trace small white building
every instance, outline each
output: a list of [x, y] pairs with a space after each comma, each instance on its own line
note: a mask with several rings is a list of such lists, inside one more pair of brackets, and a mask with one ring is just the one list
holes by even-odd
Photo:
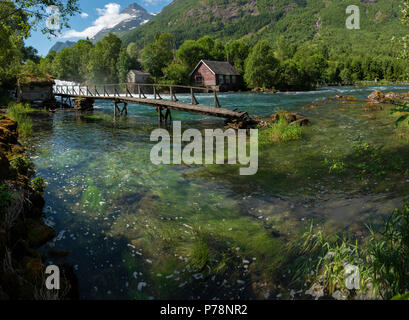
[[149, 83], [151, 77], [149, 73], [139, 70], [130, 70], [128, 74], [128, 82], [131, 83], [140, 83], [144, 84], [145, 83]]

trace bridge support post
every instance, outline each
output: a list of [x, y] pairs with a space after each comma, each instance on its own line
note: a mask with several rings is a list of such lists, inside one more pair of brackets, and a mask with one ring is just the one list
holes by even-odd
[[128, 115], [128, 113], [127, 109], [128, 103], [124, 102], [123, 104], [123, 108], [121, 109], [118, 105], [118, 101], [116, 100], [114, 100], [114, 117], [118, 116], [116, 115], [122, 116], [125, 112], [125, 115]]
[[128, 103], [124, 102], [123, 108], [121, 112], [120, 113], [121, 117], [124, 112], [125, 112], [125, 115], [128, 115], [127, 107]]
[[119, 111], [118, 107], [117, 102], [118, 101], [114, 100], [114, 117], [115, 119], [117, 115], [117, 111]]
[[168, 119], [171, 123], [172, 122], [172, 118], [170, 109], [168, 108], [166, 109], [165, 120], [165, 124], [169, 123], [168, 122]]
[[164, 117], [162, 113], [162, 107], [158, 106], [156, 107], [158, 114], [158, 124], [160, 128], [162, 123], [164, 121]]

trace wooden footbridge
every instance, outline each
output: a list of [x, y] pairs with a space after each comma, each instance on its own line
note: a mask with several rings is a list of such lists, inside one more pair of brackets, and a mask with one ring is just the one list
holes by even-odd
[[[134, 104], [152, 106], [157, 110], [159, 123], [172, 121], [171, 110], [176, 110], [186, 112], [212, 116], [232, 120], [247, 122], [253, 121], [246, 112], [242, 112], [221, 107], [216, 90], [200, 87], [172, 85], [150, 84], [125, 83], [123, 84], [83, 85], [77, 85], [73, 86], [65, 85], [56, 85], [53, 89], [54, 96], [61, 97], [62, 102], [67, 101], [71, 104], [71, 99], [81, 99], [93, 102], [93, 100], [106, 100], [113, 101], [114, 109], [114, 116], [121, 116], [128, 113], [128, 104]], [[202, 97], [209, 99], [210, 94], [214, 106], [201, 105], [198, 100]], [[177, 98], [177, 94], [190, 95], [187, 102], [182, 102]], [[198, 97], [197, 93], [208, 93]], [[122, 108], [118, 104], [123, 104]]]

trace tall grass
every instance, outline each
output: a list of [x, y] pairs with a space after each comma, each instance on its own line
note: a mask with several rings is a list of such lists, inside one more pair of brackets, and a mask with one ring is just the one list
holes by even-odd
[[260, 144], [264, 145], [273, 143], [277, 144], [295, 140], [301, 139], [302, 135], [302, 128], [297, 125], [293, 125], [289, 124], [285, 117], [280, 117], [280, 119], [276, 122], [265, 129], [261, 130], [259, 137]]
[[17, 121], [18, 123], [18, 131], [20, 135], [25, 136], [31, 135], [33, 131], [33, 127], [32, 120], [27, 114], [33, 111], [30, 106], [29, 104], [11, 103], [8, 106], [8, 116], [13, 120]]
[[[409, 292], [409, 199], [405, 199], [402, 210], [396, 209], [386, 221], [382, 231], [377, 233], [370, 228], [371, 235], [367, 241], [360, 244], [356, 241], [334, 237], [326, 238], [322, 232], [314, 232], [312, 223], [308, 231], [303, 235], [302, 239], [290, 244], [289, 248], [297, 257], [292, 267], [296, 272], [293, 277], [304, 280], [303, 282], [322, 289], [326, 296], [332, 295], [338, 291], [345, 298], [354, 298], [359, 297], [391, 299], [395, 297], [406, 297], [405, 293]], [[346, 285], [346, 274], [349, 267], [353, 267], [359, 269], [359, 290], [350, 290]]]
[[[308, 283], [313, 287], [319, 287], [326, 296], [331, 296], [338, 292], [342, 296], [346, 299], [359, 295], [366, 295], [375, 298], [377, 293], [373, 290], [373, 285], [372, 268], [364, 262], [367, 252], [365, 248], [359, 247], [357, 242], [337, 237], [326, 238], [321, 231], [314, 233], [312, 222], [309, 230], [304, 233], [301, 241], [296, 244], [296, 252], [299, 257], [296, 261], [292, 269], [297, 270], [293, 277], [302, 279], [304, 283]], [[356, 268], [359, 274], [358, 285], [360, 289], [351, 291], [347, 285], [347, 281], [348, 271], [352, 268]]]
[[386, 221], [383, 231], [378, 235], [371, 229], [371, 235], [369, 253], [372, 258], [374, 277], [382, 297], [389, 299], [399, 294], [403, 294], [409, 291], [409, 199], [406, 199], [401, 210], [396, 209], [392, 215]]

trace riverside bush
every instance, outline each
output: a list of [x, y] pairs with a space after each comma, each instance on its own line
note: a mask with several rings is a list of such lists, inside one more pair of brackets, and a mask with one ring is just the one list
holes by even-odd
[[45, 191], [46, 185], [46, 184], [42, 177], [38, 177], [34, 179], [33, 179], [31, 183], [32, 184], [32, 188], [37, 192], [42, 193]]
[[33, 165], [27, 156], [19, 155], [11, 159], [10, 162], [11, 166], [20, 174], [28, 176], [32, 174], [33, 172]]
[[282, 116], [277, 122], [271, 125], [267, 128], [260, 131], [259, 138], [260, 144], [269, 144], [273, 143], [278, 144], [301, 139], [302, 135], [302, 128], [297, 125], [290, 125], [287, 120]]

